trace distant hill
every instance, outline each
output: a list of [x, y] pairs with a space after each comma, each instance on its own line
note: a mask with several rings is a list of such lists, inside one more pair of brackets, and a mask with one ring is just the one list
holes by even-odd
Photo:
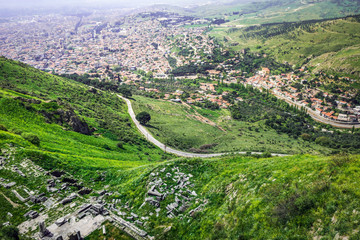
[[225, 4], [211, 4], [194, 8], [195, 14], [206, 17], [216, 17], [223, 18], [230, 21], [224, 25], [240, 25], [257, 24], [279, 22], [285, 22], [300, 21], [316, 19], [323, 19], [341, 17], [358, 14], [360, 13], [360, 1], [322, 0], [270, 0], [268, 1], [236, 1]]
[[360, 58], [359, 53], [360, 43], [360, 15], [342, 18], [327, 20], [314, 20], [286, 23], [277, 23], [257, 25], [241, 28], [214, 29], [211, 34], [221, 40], [226, 39], [228, 45], [238, 50], [246, 48], [249, 48], [255, 51], [264, 53], [274, 57], [281, 62], [286, 61], [299, 67], [305, 64], [315, 67], [317, 71], [324, 70], [331, 72], [339, 72], [357, 77], [360, 77]]

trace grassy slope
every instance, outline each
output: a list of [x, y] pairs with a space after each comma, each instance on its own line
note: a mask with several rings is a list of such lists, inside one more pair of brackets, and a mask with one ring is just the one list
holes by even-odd
[[359, 70], [360, 62], [360, 45], [355, 45], [350, 47], [342, 49], [337, 52], [332, 52], [323, 54], [310, 61], [307, 66], [314, 67], [315, 72], [323, 71], [333, 73], [333, 72], [338, 73], [344, 73], [350, 76], [360, 76]]
[[[155, 5], [154, 8], [149, 7], [148, 10], [161, 9], [159, 8], [184, 15], [188, 15], [203, 18], [207, 18], [211, 19], [216, 18], [222, 18], [228, 20], [228, 23], [223, 24], [223, 26], [230, 25], [247, 25], [277, 22], [286, 22], [307, 20], [314, 19], [323, 19], [341, 17], [360, 13], [360, 8], [358, 2], [349, 0], [344, 1], [336, 0], [321, 0], [317, 1], [295, 0], [266, 0], [246, 1], [243, 0], [231, 2], [229, 0], [226, 4], [218, 2], [214, 4], [207, 4], [192, 8], [187, 8], [175, 7], [168, 5]], [[232, 14], [235, 12], [240, 14]]]
[[[278, 153], [318, 153], [326, 150], [319, 146], [311, 145], [300, 138], [296, 140], [284, 134], [279, 134], [274, 130], [267, 128], [263, 121], [253, 123], [237, 121], [229, 118], [230, 112], [225, 109], [214, 111], [193, 107], [190, 109], [180, 104], [138, 96], [136, 96], [133, 105], [135, 113], [143, 111], [149, 112], [152, 118], [150, 123], [152, 127], [148, 127], [148, 130], [157, 138], [161, 141], [166, 142], [171, 146], [185, 150], [187, 150], [192, 147], [197, 148], [205, 144], [210, 144], [217, 143], [218, 145], [212, 149], [215, 152], [250, 151], [266, 151]], [[227, 131], [223, 131], [218, 128], [194, 119], [191, 115], [195, 115], [195, 111], [208, 118]]]
[[[359, 235], [360, 208], [358, 183], [360, 165], [358, 156], [350, 158], [341, 156], [331, 157], [321, 157], [305, 155], [281, 158], [261, 159], [255, 159], [243, 157], [228, 157], [219, 159], [207, 160], [196, 159], [192, 160], [176, 160], [155, 167], [154, 172], [160, 172], [160, 177], [164, 179], [166, 172], [175, 166], [179, 167], [180, 171], [194, 176], [191, 180], [200, 199], [207, 199], [208, 203], [202, 210], [189, 219], [177, 217], [171, 220], [165, 216], [166, 210], [162, 211], [159, 217], [151, 216], [148, 231], [158, 239], [176, 239], [180, 236], [185, 239], [309, 239], [322, 236], [326, 239], [333, 239], [336, 235], [358, 239]], [[155, 208], [148, 205], [139, 209], [145, 198], [151, 171], [146, 171], [134, 182], [121, 189], [129, 189], [122, 192], [122, 197], [129, 201], [132, 207], [131, 211], [142, 216], [149, 216], [149, 212], [153, 212]], [[194, 201], [184, 215], [199, 205]], [[160, 208], [165, 209], [167, 203], [162, 203]], [[163, 168], [167, 168], [163, 174], [159, 171]], [[130, 193], [135, 197], [128, 197]]]
[[308, 57], [314, 58], [309, 65], [316, 65], [319, 70], [323, 69], [336, 71], [343, 70], [356, 76], [360, 76], [359, 51], [360, 46], [359, 41], [360, 36], [359, 33], [360, 23], [353, 18], [349, 17], [344, 19], [332, 20], [316, 23], [304, 23], [294, 28], [279, 24], [268, 26], [264, 26], [253, 29], [238, 29], [235, 31], [224, 32], [224, 30], [215, 30], [212, 35], [222, 40], [226, 35], [229, 41], [240, 43], [235, 48], [237, 50], [248, 47], [253, 50], [258, 51], [262, 50], [266, 53], [273, 56], [281, 62], [287, 61], [293, 64], [301, 65], [306, 62]]
[[[17, 154], [18, 158], [28, 157], [36, 162], [46, 169], [63, 168], [80, 177], [92, 178], [98, 170], [107, 170], [109, 175], [119, 170], [129, 170], [161, 160], [165, 157], [160, 150], [156, 148], [143, 139], [129, 120], [125, 103], [113, 95], [103, 92], [95, 94], [89, 92], [87, 86], [72, 81], [47, 74], [22, 64], [1, 58], [0, 84], [4, 88], [0, 88], [0, 123], [6, 127], [9, 131], [1, 131], [0, 144], [1, 149], [8, 148], [10, 142], [17, 148]], [[46, 110], [46, 101], [55, 99], [62, 99], [61, 107], [72, 107], [79, 116], [85, 119], [90, 126], [97, 129], [93, 135], [89, 136], [72, 131], [68, 127], [49, 122], [45, 118], [39, 111]], [[36, 146], [24, 139], [21, 133], [29, 133], [37, 135], [40, 139], [40, 145]], [[136, 143], [124, 143], [122, 148], [117, 147], [118, 137], [122, 137], [121, 133], [136, 140]], [[33, 104], [14, 99], [19, 96], [30, 99], [41, 99], [41, 104]], [[104, 127], [103, 120], [111, 123]]]
[[[32, 167], [26, 167], [23, 159], [28, 159], [44, 168], [45, 170], [62, 169], [85, 182], [85, 186], [96, 190], [101, 189], [110, 181], [117, 180], [126, 182], [140, 175], [143, 169], [147, 169], [157, 162], [162, 161], [169, 157], [142, 138], [130, 121], [125, 103], [121, 101], [115, 96], [105, 92], [91, 93], [85, 85], [66, 79], [57, 77], [40, 71], [23, 64], [0, 57], [0, 155], [12, 148], [14, 159], [4, 168], [0, 167], [0, 176], [8, 182], [14, 181], [18, 184], [10, 190], [0, 186], [0, 225], [7, 221], [16, 226], [25, 220], [24, 213], [30, 210], [38, 210], [41, 206], [37, 204], [27, 207], [10, 191], [15, 188], [22, 196], [26, 197], [24, 190], [44, 192], [48, 194], [45, 188], [47, 176], [35, 176]], [[53, 112], [48, 106], [57, 106], [64, 110], [73, 109], [79, 117], [84, 118], [89, 125], [97, 129], [94, 134], [89, 136], [72, 131], [66, 124], [62, 126], [46, 119], [39, 111]], [[29, 133], [38, 136], [40, 140], [40, 145], [35, 145], [24, 138], [24, 133]], [[129, 136], [136, 142], [124, 143], [122, 148], [117, 147], [118, 139], [123, 134]], [[26, 174], [28, 178], [23, 178], [11, 170], [13, 164]], [[61, 214], [54, 209], [49, 213], [52, 220]], [[31, 100], [40, 100], [39, 104], [16, 99], [16, 97]], [[13, 217], [8, 216], [8, 212], [12, 213]], [[0, 227], [0, 239], [2, 236], [2, 231]], [[101, 122], [109, 122], [112, 124], [105, 124]], [[62, 192], [58, 197], [63, 198]]]

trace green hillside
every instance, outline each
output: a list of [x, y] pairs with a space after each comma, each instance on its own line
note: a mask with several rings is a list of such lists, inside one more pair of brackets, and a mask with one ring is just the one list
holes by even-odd
[[[56, 169], [61, 169], [86, 182], [87, 187], [96, 188], [101, 188], [114, 177], [137, 175], [133, 170], [169, 158], [162, 151], [146, 141], [138, 132], [128, 116], [126, 104], [115, 95], [98, 90], [92, 89], [87, 86], [68, 79], [62, 78], [40, 71], [22, 63], [0, 57], [0, 156], [11, 156], [12, 162], [10, 166], [0, 167], [0, 176], [5, 178], [5, 181], [15, 181], [20, 187], [16, 187], [17, 191], [23, 191], [22, 187], [35, 190], [45, 190], [38, 187], [45, 183], [48, 178], [32, 176], [31, 169], [22, 166], [27, 158], [34, 163], [49, 171]], [[2, 207], [0, 213], [0, 224], [10, 219], [10, 223], [16, 225], [25, 220], [23, 215], [29, 208], [22, 204], [11, 191], [0, 186], [0, 200]], [[11, 171], [12, 166], [17, 166], [27, 174], [29, 169], [32, 177], [24, 179]], [[15, 217], [9, 218], [7, 212], [12, 213]], [[38, 205], [29, 209], [39, 209]]]
[[[317, 237], [325, 239], [332, 239], [336, 236], [352, 239], [359, 239], [359, 203], [358, 199], [360, 195], [358, 188], [359, 180], [359, 157], [342, 155], [330, 157], [319, 157], [307, 155], [289, 157], [265, 159], [258, 159], [242, 157], [228, 157], [220, 159], [206, 160], [197, 159], [171, 161], [150, 169], [137, 179], [135, 184], [128, 187], [128, 192], [124, 191], [122, 197], [129, 201], [133, 211], [140, 216], [148, 216], [150, 221], [149, 228], [150, 233], [158, 239], [176, 239], [180, 236], [184, 239], [311, 239]], [[150, 183], [160, 178], [164, 180], [170, 189], [177, 183], [167, 179], [166, 173], [174, 174], [176, 166], [181, 173], [193, 175], [189, 181], [195, 186], [190, 189], [198, 194], [185, 212], [175, 211], [175, 218], [167, 218], [165, 206], [174, 201], [174, 196], [170, 195], [165, 201], [161, 202], [159, 216], [154, 215], [150, 216], [151, 212], [155, 213], [155, 207], [148, 204], [140, 208], [144, 201]], [[189, 213], [200, 206], [201, 210]], [[129, 197], [130, 193], [135, 193], [133, 197]]]
[[[132, 213], [144, 218], [143, 223], [136, 225], [157, 239], [306, 239], [320, 237], [331, 239], [336, 237], [359, 239], [360, 204], [359, 200], [359, 156], [342, 154], [334, 156], [323, 156], [301, 155], [272, 158], [233, 156], [211, 159], [173, 159], [148, 143], [137, 133], [126, 112], [126, 105], [112, 94], [93, 89], [79, 83], [42, 72], [21, 63], [0, 58], [0, 156], [7, 158], [6, 163], [0, 163], [1, 184], [0, 189], [0, 239], [16, 239], [16, 229], [1, 225], [6, 222], [18, 227], [27, 218], [23, 215], [32, 209], [48, 216], [45, 222], [48, 226], [60, 217], [72, 212], [92, 198], [101, 199], [109, 209], [116, 207], [131, 223], [136, 221], [128, 218]], [[14, 190], [25, 197], [29, 192], [42, 193], [47, 197], [56, 201], [79, 191], [76, 184], [70, 186], [66, 191], [48, 192], [47, 185], [54, 179], [51, 175], [55, 169], [57, 173], [65, 172], [65, 177], [55, 178], [60, 181], [76, 178], [77, 183], [94, 190], [89, 194], [77, 197], [71, 204], [57, 204], [45, 209], [41, 203], [22, 202], [14, 194]], [[169, 193], [157, 208], [145, 201], [152, 185]], [[117, 240], [130, 238], [108, 222], [104, 222], [108, 231], [107, 240], [111, 233]], [[169, 212], [168, 208], [177, 198], [180, 205]], [[95, 231], [87, 239], [99, 239], [101, 232]], [[30, 230], [27, 234], [30, 240], [39, 227], [35, 223], [35, 230]], [[6, 189], [2, 183], [16, 182], [15, 186]], [[21, 170], [26, 177], [21, 176], [14, 169]], [[59, 189], [61, 184], [56, 181], [55, 186]], [[98, 193], [106, 188], [107, 194]]]
[[220, 27], [228, 25], [247, 25], [280, 22], [288, 22], [309, 20], [318, 19], [325, 19], [342, 17], [350, 15], [355, 15], [360, 13], [360, 3], [358, 0], [354, 1], [328, 0], [261, 0], [257, 1], [235, 1], [224, 4], [220, 3], [214, 4], [204, 5], [191, 9], [183, 9], [182, 13], [184, 13], [201, 17], [223, 19], [228, 22], [223, 24]]
[[[360, 6], [358, 1], [325, 0], [277, 0], [275, 1], [271, 1], [255, 2], [250, 4], [237, 6], [235, 5], [227, 9], [227, 16], [224, 18], [230, 21], [224, 25], [247, 25], [280, 22], [289, 22], [309, 20], [320, 19], [324, 19], [344, 17], [345, 16], [359, 14]], [[233, 14], [238, 10], [238, 16]]]
[[[40, 140], [39, 148], [51, 155], [52, 154], [72, 158], [79, 162], [79, 166], [83, 166], [82, 159], [86, 157], [89, 161], [85, 166], [90, 167], [101, 167], [111, 164], [125, 166], [121, 161], [132, 159], [130, 166], [137, 166], [150, 159], [154, 161], [159, 160], [161, 152], [142, 138], [133, 125], [128, 115], [125, 103], [116, 96], [106, 92], [91, 89], [87, 86], [74, 81], [54, 76], [40, 71], [20, 63], [0, 58], [0, 97], [0, 121], [13, 137], [14, 141], [19, 141], [23, 133], [31, 133], [37, 135]], [[74, 167], [75, 162], [71, 161], [71, 166]]]
[[[135, 95], [133, 103], [135, 113], [146, 111], [150, 113], [152, 119], [148, 130], [162, 142], [166, 142], [169, 146], [187, 151], [210, 152], [234, 152], [238, 151], [282, 153], [289, 154], [309, 153], [314, 154], [325, 153], [331, 151], [327, 148], [316, 144], [311, 143], [300, 138], [295, 139], [284, 133], [279, 133], [265, 125], [265, 120], [249, 121], [238, 121], [232, 118], [230, 110], [226, 109], [216, 110], [205, 109], [197, 107], [148, 98]], [[204, 120], [198, 117], [206, 117]], [[259, 114], [253, 114], [255, 117]]]
[[360, 29], [360, 23], [359, 16], [331, 20], [309, 21], [290, 23], [282, 23], [266, 24], [258, 26], [252, 26], [244, 28], [229, 28], [225, 30], [214, 29], [212, 35], [222, 40], [227, 39], [229, 45], [236, 43], [235, 50], [249, 48], [255, 51], [267, 54], [274, 57], [281, 62], [285, 61], [300, 66], [309, 62], [309, 66], [315, 66], [318, 70], [339, 71], [343, 73], [348, 73], [354, 76], [360, 77], [359, 50], [359, 41], [360, 37], [358, 29]]

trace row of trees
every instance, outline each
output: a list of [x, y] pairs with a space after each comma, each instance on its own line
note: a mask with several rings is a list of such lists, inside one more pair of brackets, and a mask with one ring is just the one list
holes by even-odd
[[89, 86], [92, 86], [99, 89], [105, 90], [109, 90], [115, 92], [121, 93], [124, 97], [128, 98], [132, 96], [132, 92], [129, 86], [119, 85], [118, 83], [110, 81], [101, 81], [94, 79], [90, 79], [90, 75], [87, 74], [79, 75], [75, 73], [73, 74], [63, 74], [60, 76], [67, 78], [83, 83]]

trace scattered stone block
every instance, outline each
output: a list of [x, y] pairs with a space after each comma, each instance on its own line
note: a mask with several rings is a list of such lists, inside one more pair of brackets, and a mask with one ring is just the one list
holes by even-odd
[[16, 182], [11, 182], [7, 184], [2, 185], [6, 188], [7, 188], [7, 189], [12, 187], [16, 185]]
[[64, 218], [60, 218], [54, 223], [59, 227], [66, 223], [66, 219]]

